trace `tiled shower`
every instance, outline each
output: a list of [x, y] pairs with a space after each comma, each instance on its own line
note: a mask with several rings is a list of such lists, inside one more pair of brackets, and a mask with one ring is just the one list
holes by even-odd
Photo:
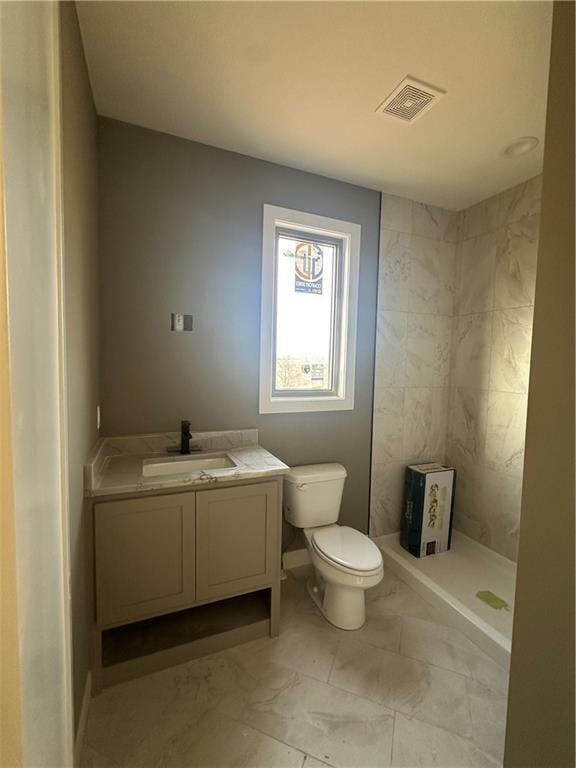
[[540, 176], [458, 213], [383, 194], [382, 206], [373, 436], [370, 531], [375, 536], [396, 532], [400, 529], [404, 467], [410, 462], [445, 461], [458, 469], [458, 477], [454, 525], [462, 532], [511, 559], [516, 559], [519, 526], [524, 442], [540, 204]]

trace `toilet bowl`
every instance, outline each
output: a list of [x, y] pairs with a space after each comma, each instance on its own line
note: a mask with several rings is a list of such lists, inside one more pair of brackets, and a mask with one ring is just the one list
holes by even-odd
[[342, 629], [350, 630], [359, 629], [365, 622], [365, 590], [378, 584], [383, 579], [383, 562], [380, 550], [366, 535], [354, 529], [337, 524], [346, 473], [345, 468], [338, 464], [321, 464], [293, 467], [284, 479], [284, 513], [287, 521], [296, 527], [303, 529], [306, 543], [314, 569], [314, 578], [308, 582], [308, 591], [323, 615], [330, 623]]

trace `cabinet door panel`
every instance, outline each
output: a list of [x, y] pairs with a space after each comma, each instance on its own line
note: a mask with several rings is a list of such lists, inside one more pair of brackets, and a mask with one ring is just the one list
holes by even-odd
[[279, 501], [277, 483], [264, 483], [252, 485], [198, 492], [196, 506], [197, 548], [197, 596], [199, 600], [231, 594], [268, 584], [276, 577], [279, 564]]
[[99, 503], [95, 505], [96, 576], [98, 624], [103, 625], [151, 615], [192, 603], [195, 598], [195, 551], [194, 494], [177, 494], [169, 496]]

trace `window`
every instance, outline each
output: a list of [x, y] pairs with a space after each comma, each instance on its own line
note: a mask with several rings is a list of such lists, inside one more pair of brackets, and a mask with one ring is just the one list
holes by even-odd
[[264, 205], [263, 237], [260, 390], [260, 413], [341, 410], [351, 410], [354, 406], [354, 378], [360, 235], [360, 225], [268, 205]]

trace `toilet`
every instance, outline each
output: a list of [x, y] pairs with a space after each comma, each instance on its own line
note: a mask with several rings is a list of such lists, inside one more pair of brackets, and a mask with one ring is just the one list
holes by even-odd
[[380, 550], [366, 535], [350, 527], [337, 525], [343, 489], [347, 473], [342, 465], [334, 463], [294, 466], [284, 477], [284, 516], [292, 526], [303, 529], [306, 543], [314, 568], [315, 576], [308, 584], [308, 591], [325, 618], [332, 624], [342, 629], [351, 630], [359, 629], [365, 622], [365, 590], [378, 584], [383, 579], [383, 562]]

